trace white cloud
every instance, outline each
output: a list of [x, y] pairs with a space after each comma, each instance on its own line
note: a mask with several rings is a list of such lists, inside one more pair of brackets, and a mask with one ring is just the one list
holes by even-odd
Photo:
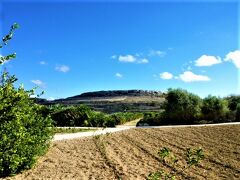
[[171, 73], [167, 72], [164, 72], [160, 74], [160, 78], [163, 79], [168, 80], [173, 78], [173, 75]]
[[120, 62], [131, 63], [135, 62], [136, 61], [136, 57], [132, 55], [120, 55], [118, 59]]
[[138, 60], [138, 63], [141, 64], [145, 64], [149, 63], [149, 60], [145, 58]]
[[150, 50], [148, 56], [151, 56], [149, 57], [154, 56], [164, 57], [166, 54], [166, 52], [158, 50]]
[[48, 63], [45, 61], [40, 61], [39, 63], [42, 65], [46, 65]]
[[115, 76], [119, 78], [122, 78], [124, 76], [122, 74], [118, 73], [116, 73]]
[[38, 86], [44, 86], [46, 84], [40, 80], [31, 80], [31, 82]]
[[66, 73], [67, 72], [71, 69], [67, 66], [65, 65], [57, 65], [55, 68], [55, 70]]
[[222, 63], [221, 58], [219, 57], [204, 55], [203, 55], [195, 61], [195, 66], [213, 66], [211, 65]]
[[224, 60], [226, 61], [230, 61], [231, 62], [239, 69], [240, 69], [240, 50], [235, 50], [237, 51], [230, 52], [227, 54]]
[[189, 82], [202, 81], [210, 81], [210, 78], [207, 76], [194, 74], [193, 72], [189, 71], [185, 71], [184, 73], [179, 75], [179, 79], [180, 79], [185, 82]]

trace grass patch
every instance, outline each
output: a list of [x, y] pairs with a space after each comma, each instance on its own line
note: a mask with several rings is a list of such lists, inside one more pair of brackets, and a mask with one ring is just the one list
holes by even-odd
[[96, 131], [98, 129], [83, 128], [85, 129], [80, 128], [76, 128], [72, 127], [64, 128], [55, 127], [53, 131], [55, 135], [56, 134], [73, 133], [82, 132]]

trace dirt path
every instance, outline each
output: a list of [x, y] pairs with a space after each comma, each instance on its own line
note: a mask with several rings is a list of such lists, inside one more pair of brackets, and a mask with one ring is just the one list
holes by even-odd
[[[136, 128], [134, 125], [127, 125], [123, 124], [125, 125], [120, 125], [115, 128], [103, 128], [96, 131], [84, 132], [74, 133], [60, 134], [56, 134], [53, 139], [53, 141], [65, 140], [69, 139], [73, 139], [85, 137], [94, 136], [98, 135], [112, 133], [127, 130], [132, 128]], [[209, 127], [216, 126], [235, 125], [240, 125], [240, 122], [235, 122], [237, 123], [228, 123], [210, 124], [192, 125], [183, 125], [165, 126], [149, 126], [137, 127], [137, 128], [157, 128], [163, 129], [170, 128], [175, 128], [194, 127]], [[138, 119], [139, 120], [134, 120], [135, 122], [140, 120]], [[133, 124], [132, 120], [130, 124]], [[80, 128], [82, 127], [78, 127], [76, 128]]]
[[[141, 180], [145, 179], [150, 172], [155, 172], [160, 168], [169, 171], [175, 169], [178, 174], [176, 179], [197, 179], [201, 180], [210, 179], [230, 179], [235, 180], [240, 179], [240, 141], [240, 125], [209, 126], [197, 127], [165, 128], [135, 128], [106, 135], [81, 138], [71, 140], [55, 141], [46, 155], [40, 159], [34, 168], [9, 179], [25, 180], [38, 179], [71, 179], [78, 180], [111, 179], [116, 180], [120, 178], [124, 180], [134, 179]], [[182, 163], [185, 158], [185, 152], [187, 147], [195, 148], [202, 147], [204, 151], [205, 157], [204, 161], [197, 167], [190, 168], [183, 172], [182, 171], [186, 164]], [[157, 154], [158, 150], [163, 147], [168, 147], [179, 160], [179, 164], [175, 167], [161, 163]]]
[[142, 118], [138, 118], [138, 119], [131, 121], [128, 122], [122, 125], [123, 126], [136, 126], [137, 124]]
[[58, 134], [54, 135], [53, 141], [57, 141], [62, 140], [72, 139], [84, 137], [94, 136], [101, 135], [105, 134], [112, 133], [120, 131], [127, 130], [131, 128], [132, 128], [134, 127], [130, 127], [124, 126], [125, 127], [111, 128], [103, 128], [96, 131], [83, 132], [75, 133]]

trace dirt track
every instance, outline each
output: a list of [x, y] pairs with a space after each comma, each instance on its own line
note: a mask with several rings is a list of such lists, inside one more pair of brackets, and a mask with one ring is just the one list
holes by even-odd
[[157, 154], [158, 150], [163, 147], [169, 147], [181, 161], [184, 157], [184, 152], [187, 147], [202, 147], [205, 152], [206, 158], [200, 165], [181, 173], [181, 169], [183, 169], [184, 164], [180, 163], [176, 170], [179, 172], [178, 179], [240, 179], [240, 125], [232, 125], [230, 126], [203, 127], [168, 128], [162, 129], [155, 129], [151, 128], [145, 129], [132, 129], [108, 135], [104, 135], [80, 139], [60, 141], [54, 142], [46, 156], [40, 159], [35, 168], [17, 176], [13, 179], [117, 179], [120, 177], [123, 179], [145, 179], [149, 172], [154, 171], [160, 168], [170, 170], [174, 167], [168, 166], [164, 166], [159, 160]]

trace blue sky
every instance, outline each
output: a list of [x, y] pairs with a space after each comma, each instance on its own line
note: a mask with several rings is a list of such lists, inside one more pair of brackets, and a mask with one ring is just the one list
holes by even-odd
[[223, 96], [231, 94], [240, 94], [239, 82], [240, 72], [239, 29], [238, 25], [239, 7], [238, 1], [197, 1], [150, 1], [114, 1], [66, 1], [62, 0], [36, 1], [32, 0], [18, 1], [1, 1], [0, 8], [1, 13], [0, 26], [2, 36], [7, 33], [12, 23], [17, 22], [21, 27], [16, 32], [14, 38], [7, 47], [2, 50], [2, 55], [12, 52], [17, 52], [17, 58], [3, 65], [12, 74], [16, 75], [21, 83], [28, 89], [39, 85], [39, 91], [45, 90], [44, 98], [63, 98], [89, 91], [104, 90], [129, 89], [159, 90], [164, 91], [170, 88], [181, 88], [186, 89], [203, 97], [209, 94]]

